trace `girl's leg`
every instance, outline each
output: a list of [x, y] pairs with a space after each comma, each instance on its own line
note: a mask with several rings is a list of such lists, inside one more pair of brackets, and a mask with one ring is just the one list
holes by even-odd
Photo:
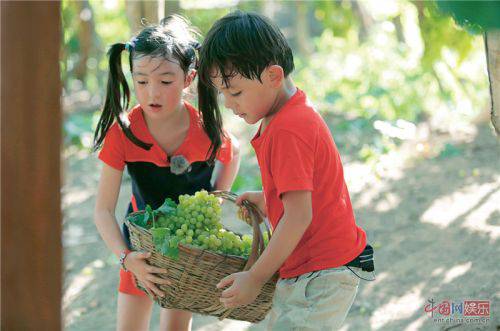
[[175, 309], [166, 309], [162, 308], [160, 314], [160, 331], [191, 331], [192, 323], [192, 313], [188, 311], [181, 310]]
[[148, 296], [139, 296], [118, 292], [117, 319], [117, 331], [148, 331], [153, 302]]

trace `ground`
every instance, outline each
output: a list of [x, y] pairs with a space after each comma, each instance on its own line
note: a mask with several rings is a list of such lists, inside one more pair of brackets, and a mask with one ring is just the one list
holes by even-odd
[[[491, 300], [491, 320], [483, 329], [498, 330], [500, 323], [499, 299], [500, 295], [498, 258], [500, 252], [500, 144], [487, 123], [478, 124], [463, 134], [431, 132], [424, 140], [401, 143], [395, 151], [374, 162], [362, 162], [357, 155], [362, 142], [370, 138], [360, 132], [358, 136], [335, 130], [336, 123], [342, 119], [333, 116], [326, 116], [344, 160], [345, 172], [358, 224], [366, 230], [370, 241], [375, 248], [376, 278], [374, 282], [362, 281], [355, 301], [342, 330], [473, 330], [476, 326], [469, 324], [457, 325], [437, 323], [423, 309], [430, 299], [437, 304], [444, 300]], [[65, 273], [63, 306], [65, 329], [70, 330], [115, 330], [118, 274], [117, 260], [107, 249], [97, 232], [92, 217], [100, 165], [94, 154], [68, 147], [64, 153], [64, 185], [63, 189]], [[194, 315], [193, 330], [263, 330], [265, 321], [255, 325], [231, 320], [220, 321], [212, 317]], [[242, 129], [234, 131], [241, 141], [243, 154], [247, 161], [242, 167], [241, 173], [253, 178], [257, 175], [256, 163], [250, 151], [248, 140], [253, 130]], [[123, 217], [130, 194], [130, 181], [124, 180], [117, 208], [117, 218]], [[157, 306], [152, 315], [151, 330], [158, 330], [159, 310]], [[440, 153], [436, 153], [436, 146], [441, 146]]]

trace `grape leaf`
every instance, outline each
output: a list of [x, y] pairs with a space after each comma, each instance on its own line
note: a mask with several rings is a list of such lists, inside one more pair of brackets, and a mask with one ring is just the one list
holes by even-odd
[[174, 238], [173, 237], [169, 239], [171, 240], [166, 240], [162, 243], [160, 251], [162, 254], [173, 259], [178, 260], [179, 255], [178, 242], [176, 244], [172, 245], [171, 244]]
[[152, 228], [150, 230], [152, 234], [153, 242], [157, 251], [161, 251], [161, 248], [163, 244], [163, 242], [168, 241], [168, 238], [170, 233], [170, 229], [166, 228]]
[[173, 214], [176, 212], [177, 206], [175, 202], [172, 199], [168, 198], [164, 200], [166, 201], [156, 210], [156, 211], [166, 216]]
[[147, 213], [137, 213], [139, 214], [130, 215], [127, 217], [130, 222], [136, 225], [141, 227], [145, 228], [149, 227], [147, 225], [149, 217], [149, 214]]

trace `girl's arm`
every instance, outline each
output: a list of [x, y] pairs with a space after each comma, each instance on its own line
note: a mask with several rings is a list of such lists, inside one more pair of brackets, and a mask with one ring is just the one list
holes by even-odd
[[[97, 229], [108, 248], [118, 257], [127, 247], [117, 222], [115, 215], [115, 211], [119, 194], [121, 181], [123, 172], [115, 169], [104, 163], [98, 188], [97, 199], [94, 214], [94, 219]], [[170, 281], [158, 277], [154, 274], [161, 273], [167, 274], [167, 270], [148, 265], [145, 259], [150, 257], [150, 253], [144, 252], [131, 252], [126, 257], [124, 263], [126, 268], [132, 272], [141, 282], [152, 296], [164, 296], [163, 292], [154, 284], [160, 284], [169, 285]]]
[[230, 190], [238, 172], [240, 163], [240, 149], [238, 140], [234, 136], [230, 134], [231, 142], [232, 146], [233, 156], [232, 160], [227, 164], [223, 164], [217, 160], [215, 170], [215, 176], [214, 189], [217, 190], [229, 191]]
[[115, 216], [115, 211], [120, 189], [120, 186], [123, 172], [115, 169], [104, 163], [101, 173], [98, 189], [97, 197], [94, 214], [94, 219], [97, 229], [108, 248], [119, 258], [121, 252], [127, 249], [127, 247], [123, 238]]

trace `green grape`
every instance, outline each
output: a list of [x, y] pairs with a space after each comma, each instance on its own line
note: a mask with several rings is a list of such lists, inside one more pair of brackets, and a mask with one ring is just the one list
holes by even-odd
[[204, 190], [201, 190], [192, 195], [185, 194], [180, 196], [176, 211], [171, 215], [167, 217], [159, 216], [158, 223], [168, 224], [169, 231], [175, 237], [170, 237], [169, 245], [174, 248], [178, 243], [189, 244], [202, 249], [207, 249], [216, 252], [247, 257], [251, 249], [252, 241], [252, 237], [247, 235], [242, 237], [223, 228], [221, 220], [222, 209], [218, 198]]

